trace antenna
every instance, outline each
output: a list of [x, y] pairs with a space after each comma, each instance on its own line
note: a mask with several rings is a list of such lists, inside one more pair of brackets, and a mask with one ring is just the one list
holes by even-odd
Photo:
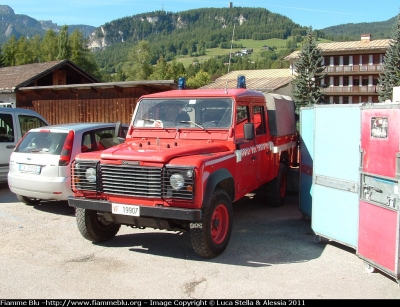
[[235, 24], [234, 22], [234, 24], [232, 38], [231, 43], [231, 47], [229, 59], [228, 68], [228, 73], [230, 72], [230, 68], [232, 53], [233, 42], [234, 38]]

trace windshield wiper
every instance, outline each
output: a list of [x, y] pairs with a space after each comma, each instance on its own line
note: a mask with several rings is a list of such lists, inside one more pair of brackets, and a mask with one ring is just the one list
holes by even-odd
[[160, 120], [151, 119], [147, 118], [142, 118], [142, 120], [146, 121], [150, 121], [150, 122], [159, 124], [159, 126], [155, 126], [155, 127], [159, 127], [164, 128], [163, 126], [163, 122]]
[[207, 130], [205, 128], [198, 124], [192, 121], [179, 121], [179, 123], [186, 123], [193, 124], [198, 127], [204, 130]]

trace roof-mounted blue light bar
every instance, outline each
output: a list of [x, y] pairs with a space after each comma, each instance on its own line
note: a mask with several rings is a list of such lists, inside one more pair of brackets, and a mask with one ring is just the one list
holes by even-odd
[[179, 90], [186, 89], [186, 81], [184, 77], [180, 77], [178, 81], [178, 88]]
[[245, 76], [241, 75], [239, 77], [238, 75], [237, 84], [237, 88], [244, 88], [245, 90], [246, 86], [246, 81]]

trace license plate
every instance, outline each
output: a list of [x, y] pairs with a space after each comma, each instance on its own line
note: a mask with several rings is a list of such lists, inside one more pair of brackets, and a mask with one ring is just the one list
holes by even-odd
[[41, 170], [41, 166], [37, 165], [21, 164], [19, 164], [19, 171], [22, 172], [27, 172], [32, 173], [39, 174]]
[[125, 215], [134, 216], [140, 216], [140, 207], [138, 206], [129, 205], [117, 204], [113, 203], [112, 206], [112, 213], [115, 214]]

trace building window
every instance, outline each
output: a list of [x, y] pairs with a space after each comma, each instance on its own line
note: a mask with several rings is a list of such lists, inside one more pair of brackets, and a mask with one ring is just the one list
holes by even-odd
[[350, 61], [349, 60], [349, 56], [343, 56], [343, 65], [349, 65]]
[[339, 96], [334, 96], [333, 99], [333, 103], [335, 104], [339, 104]]
[[368, 84], [368, 78], [364, 78], [363, 76], [362, 82], [362, 86], [368, 86], [369, 82]]
[[349, 86], [349, 76], [343, 76], [343, 86]]
[[359, 86], [360, 84], [360, 82], [359, 77], [353, 77], [353, 86]]
[[373, 85], [378, 85], [378, 78], [377, 77], [373, 77]]
[[344, 96], [343, 99], [343, 104], [348, 104], [349, 102], [349, 96]]
[[334, 56], [334, 65], [340, 65], [340, 56]]
[[381, 54], [374, 54], [373, 57], [373, 63], [374, 65], [381, 64], [380, 61], [381, 63]]
[[338, 76], [334, 76], [334, 81], [333, 79], [334, 83], [333, 85], [335, 86], [339, 86], [339, 77]]

